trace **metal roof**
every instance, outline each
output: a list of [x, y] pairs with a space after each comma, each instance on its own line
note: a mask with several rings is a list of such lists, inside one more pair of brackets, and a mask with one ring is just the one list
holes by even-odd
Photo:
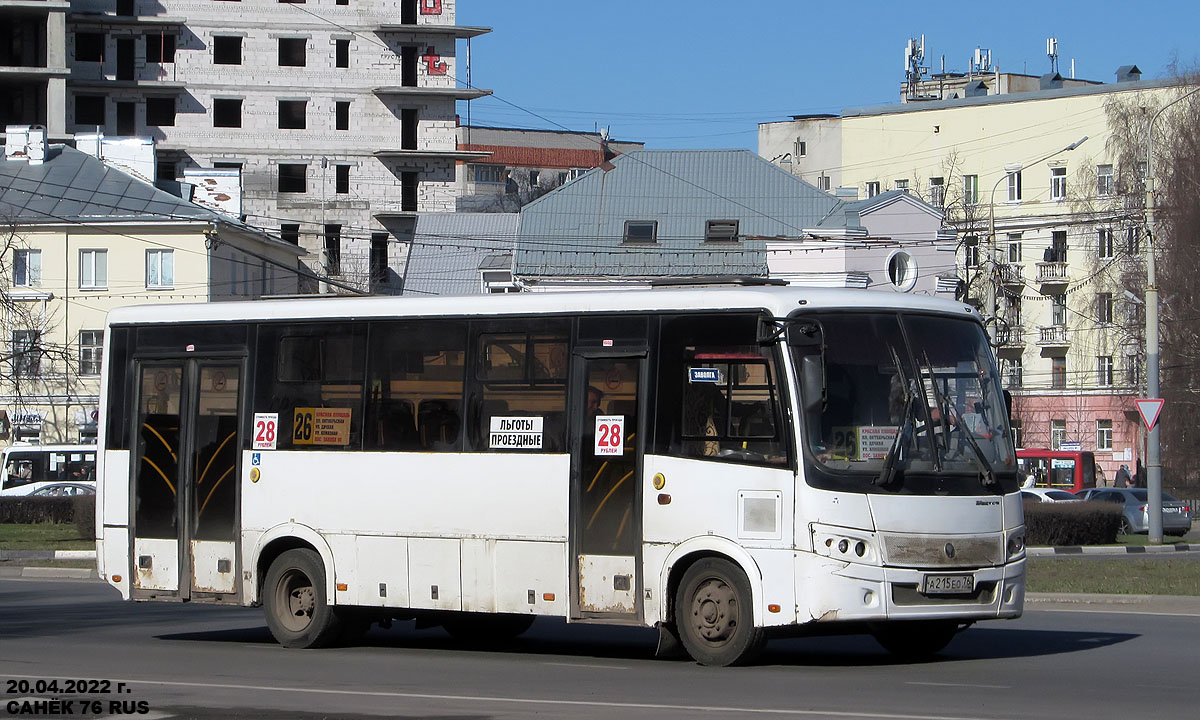
[[486, 264], [489, 269], [501, 269], [512, 264], [495, 263], [495, 258], [511, 253], [516, 235], [519, 216], [514, 213], [423, 213], [417, 216], [415, 231], [404, 272], [403, 295], [468, 295], [481, 293], [480, 269]]
[[0, 161], [0, 215], [5, 221], [20, 224], [48, 224], [89, 221], [136, 222], [192, 221], [240, 224], [238, 220], [184, 200], [109, 166], [87, 153], [65, 146], [51, 146], [44, 164], [30, 164], [24, 160]]
[[[701, 275], [766, 275], [765, 237], [800, 237], [804, 228], [816, 226], [838, 202], [836, 198], [782, 170], [748, 150], [634, 150], [612, 159], [612, 171], [594, 170], [522, 208], [520, 229], [515, 256], [515, 273], [522, 277], [608, 277], [641, 278]], [[738, 242], [704, 242], [708, 220], [738, 220]], [[623, 242], [626, 221], [655, 221], [656, 242], [635, 244]]]

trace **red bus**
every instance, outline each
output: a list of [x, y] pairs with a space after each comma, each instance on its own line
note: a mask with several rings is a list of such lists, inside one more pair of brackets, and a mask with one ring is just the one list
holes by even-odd
[[1016, 452], [1019, 468], [1027, 476], [1033, 478], [1033, 487], [1061, 489], [1074, 492], [1086, 488], [1095, 487], [1095, 464], [1093, 452], [1087, 451], [1069, 451], [1041, 449], [1021, 449]]

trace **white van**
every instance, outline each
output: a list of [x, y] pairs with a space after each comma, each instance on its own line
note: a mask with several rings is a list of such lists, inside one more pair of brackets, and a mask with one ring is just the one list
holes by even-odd
[[41, 488], [54, 483], [76, 483], [95, 487], [96, 445], [35, 445], [19, 443], [3, 449], [0, 453], [0, 496], [21, 496], [30, 494]]

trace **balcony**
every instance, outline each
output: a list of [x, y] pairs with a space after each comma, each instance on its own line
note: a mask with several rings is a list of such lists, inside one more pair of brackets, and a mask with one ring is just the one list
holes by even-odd
[[1069, 343], [1067, 331], [1065, 325], [1054, 325], [1050, 326], [1040, 326], [1039, 333], [1038, 346], [1044, 348], [1057, 348], [1064, 349], [1068, 347]]
[[1038, 262], [1037, 267], [1037, 281], [1043, 294], [1059, 291], [1069, 283], [1069, 270], [1066, 262]]
[[998, 324], [995, 339], [995, 346], [998, 353], [1007, 356], [1020, 355], [1025, 345], [1024, 329], [1020, 324], [1012, 325], [1002, 321]]
[[1023, 271], [1023, 265], [1012, 263], [1002, 263], [997, 266], [997, 272], [1000, 283], [1005, 286], [1024, 286]]

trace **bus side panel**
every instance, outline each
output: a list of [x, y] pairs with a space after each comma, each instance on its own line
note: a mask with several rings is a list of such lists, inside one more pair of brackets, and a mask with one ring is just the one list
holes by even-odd
[[129, 523], [130, 451], [106, 451], [100, 460], [104, 465], [97, 488], [98, 506], [101, 510], [101, 518], [104, 525], [128, 527]]
[[[131, 584], [128, 576], [130, 571], [129, 554], [129, 532], [127, 527], [98, 526], [98, 532], [102, 534], [97, 550], [98, 568], [100, 575], [120, 591], [123, 599], [129, 600], [130, 596]], [[119, 581], [114, 578], [120, 577]]]
[[462, 609], [466, 611], [567, 616], [569, 596], [567, 548], [566, 543], [498, 540], [470, 538], [462, 540]]

